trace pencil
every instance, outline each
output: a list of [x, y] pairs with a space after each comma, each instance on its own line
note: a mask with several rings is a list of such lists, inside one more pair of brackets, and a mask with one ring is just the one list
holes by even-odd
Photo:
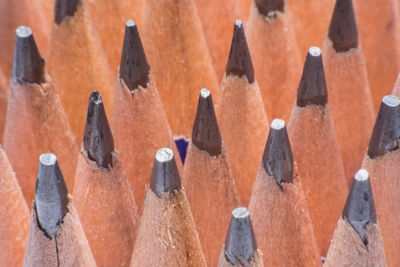
[[215, 97], [218, 86], [206, 40], [203, 33], [201, 23], [194, 4], [192, 0], [171, 1], [169, 0], [148, 0], [143, 33], [143, 39], [146, 51], [159, 92], [162, 101], [173, 133], [177, 139], [182, 138], [186, 139], [190, 137], [192, 124], [194, 120], [196, 108], [196, 102], [198, 91], [202, 88], [208, 88]]
[[218, 265], [218, 267], [244, 266], [249, 267], [264, 267], [261, 250], [257, 248], [257, 244], [253, 229], [249, 211], [246, 207], [238, 207], [232, 211], [232, 215], [228, 230], [226, 237], [225, 243], [222, 248]]
[[168, 148], [162, 148], [155, 154], [154, 164], [150, 180], [150, 184], [147, 188], [140, 225], [132, 257], [131, 266], [207, 266], [205, 258], [203, 254], [198, 236], [185, 192], [181, 186], [181, 182], [175, 160], [173, 151]]
[[[153, 165], [154, 155], [160, 147], [167, 146], [176, 148], [173, 139], [172, 133], [169, 125], [168, 120], [158, 93], [157, 87], [153, 79], [152, 70], [149, 65], [140, 38], [136, 23], [131, 20], [127, 20], [125, 27], [125, 35], [115, 94], [111, 124], [115, 140], [115, 147], [121, 154], [121, 160], [124, 164], [129, 182], [139, 209], [139, 214], [141, 212], [149, 176]], [[178, 168], [181, 167], [178, 161]]]
[[57, 158], [54, 154], [42, 154], [39, 159], [39, 164], [35, 194], [35, 201], [33, 202], [30, 223], [30, 227], [23, 266], [41, 266], [45, 267], [49, 266], [96, 266], [96, 264], [74, 206], [72, 196], [69, 194], [60, 169]]
[[353, 7], [352, 0], [337, 0], [335, 6], [331, 19], [330, 27], [323, 43], [322, 53], [324, 59], [325, 71], [332, 113], [333, 117], [338, 141], [345, 172], [346, 179], [349, 186], [351, 185], [353, 179], [353, 175], [360, 167], [373, 127], [373, 119], [375, 114], [370, 91], [365, 63], [360, 46], [358, 44], [358, 38], [357, 27]]
[[253, 61], [256, 79], [259, 85], [266, 113], [271, 118], [281, 118], [287, 121], [296, 96], [296, 86], [301, 74], [301, 67], [299, 53], [296, 43], [296, 39], [295, 35], [285, 1], [281, 0], [255, 0], [250, 10], [250, 14], [245, 29], [250, 51]]
[[310, 47], [305, 62], [302, 77], [298, 86], [297, 97], [288, 125], [288, 130], [295, 159], [298, 165], [298, 174], [302, 183], [314, 231], [321, 256], [325, 256], [329, 247], [329, 243], [336, 225], [337, 220], [346, 198], [347, 190], [346, 182], [333, 122], [327, 97], [327, 92], [323, 66], [321, 50], [317, 47]]
[[234, 25], [234, 29], [231, 47], [224, 77], [222, 80], [216, 107], [216, 112], [220, 127], [222, 137], [226, 146], [240, 200], [242, 204], [247, 205], [249, 201], [252, 189], [257, 172], [258, 164], [261, 159], [268, 129], [268, 121], [263, 106], [262, 99], [258, 85], [254, 78], [254, 72], [252, 63], [246, 40], [242, 22], [238, 19]]
[[381, 106], [376, 120], [375, 125], [370, 141], [367, 153], [364, 159], [362, 166], [369, 171], [371, 178], [371, 182], [380, 226], [382, 230], [382, 234], [387, 261], [389, 266], [396, 266], [400, 265], [400, 255], [397, 254], [400, 249], [400, 226], [397, 222], [400, 217], [400, 182], [398, 178], [399, 168], [398, 163], [400, 159], [400, 152], [398, 148], [398, 140], [400, 137], [400, 125], [399, 121], [400, 101], [398, 97], [393, 95], [387, 95], [382, 100]]
[[114, 149], [113, 138], [104, 109], [102, 98], [98, 92], [94, 91], [90, 96], [82, 150], [79, 156], [76, 174], [74, 193], [75, 206], [84, 229], [95, 259], [98, 266], [127, 266], [130, 261], [136, 236], [138, 221], [137, 207], [120, 159], [118, 153]]
[[45, 71], [45, 62], [41, 57], [36, 45], [31, 29], [25, 26], [19, 26], [16, 31], [13, 72], [10, 86], [7, 115], [4, 138], [4, 148], [19, 181], [27, 203], [31, 203], [34, 198], [34, 174], [37, 169], [35, 162], [41, 153], [50, 152], [57, 153], [60, 159], [62, 168], [65, 169], [65, 175], [67, 186], [72, 190], [74, 183], [75, 172], [78, 150], [73, 133], [70, 129], [65, 113], [51, 78]]
[[258, 241], [258, 245], [264, 256], [264, 265], [269, 266], [321, 266], [321, 262], [317, 245], [311, 221], [303, 191], [302, 186], [295, 167], [291, 148], [284, 120], [278, 119], [274, 119], [271, 124], [270, 130], [268, 138], [253, 190], [249, 206], [255, 233]]
[[97, 34], [84, 3], [82, 0], [57, 0], [55, 4], [54, 15], [54, 22], [52, 26], [51, 36], [49, 46], [49, 72], [52, 76], [56, 85], [56, 89], [59, 94], [70, 124], [72, 130], [77, 140], [82, 140], [84, 129], [85, 116], [87, 104], [87, 97], [94, 89], [98, 90], [107, 101], [106, 108], [106, 112], [111, 112], [112, 102], [113, 104], [114, 83], [110, 69], [103, 51]]
[[354, 180], [345, 204], [342, 215], [338, 222], [324, 266], [387, 266], [382, 239], [377, 219], [372, 191], [368, 172], [364, 169], [360, 169], [355, 175]]
[[225, 147], [221, 137], [214, 109], [211, 93], [208, 89], [202, 89], [200, 93], [195, 121], [194, 121], [191, 140], [189, 144], [183, 174], [183, 184], [189, 201], [201, 244], [209, 266], [217, 266], [221, 245], [224, 241], [225, 235], [225, 228], [229, 221], [231, 212], [239, 203], [237, 192], [234, 179], [227, 156]]
[[0, 146], [0, 203], [2, 203], [2, 208], [0, 212], [0, 250], [2, 251], [0, 254], [0, 261], [3, 266], [21, 266], [23, 262], [26, 240], [28, 235], [29, 223], [29, 211], [20, 187], [10, 164], [4, 151]]

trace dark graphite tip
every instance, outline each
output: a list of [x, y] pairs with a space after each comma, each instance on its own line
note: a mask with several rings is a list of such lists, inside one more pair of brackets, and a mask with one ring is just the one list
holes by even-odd
[[19, 26], [16, 31], [16, 35], [14, 53], [12, 76], [14, 82], [22, 84], [27, 83], [35, 83], [40, 84], [45, 82], [44, 68], [45, 62], [41, 56], [36, 45], [32, 32], [31, 28], [24, 26]]
[[39, 159], [39, 165], [36, 184], [35, 195], [35, 203], [39, 227], [42, 229], [49, 238], [53, 237], [56, 231], [56, 227], [62, 222], [65, 215], [68, 211], [67, 204], [68, 206], [68, 198], [67, 200], [68, 191], [64, 179], [58, 164], [57, 157], [53, 154], [49, 153], [47, 154], [42, 154]]
[[297, 90], [297, 106], [302, 107], [309, 105], [319, 105], [324, 106], [327, 102], [327, 91], [321, 52], [320, 48], [313, 46], [309, 48], [304, 65], [302, 76]]
[[134, 21], [128, 20], [125, 26], [125, 33], [123, 46], [121, 59], [120, 64], [120, 78], [124, 80], [125, 83], [131, 91], [135, 90], [140, 86], [146, 88], [149, 81], [149, 75], [150, 67], [147, 60], [145, 53], [139, 34], [137, 27]]
[[278, 119], [274, 119], [271, 124], [271, 126], [266, 146], [264, 152], [263, 156], [262, 161], [264, 168], [269, 175], [275, 177], [277, 183], [280, 188], [282, 183], [293, 183], [293, 162], [294, 162], [291, 148], [287, 131], [286, 129], [284, 120]]
[[283, 0], [255, 0], [255, 3], [258, 10], [262, 15], [267, 16], [269, 12], [277, 11], [284, 12], [285, 1]]
[[250, 217], [248, 209], [244, 207], [240, 207], [232, 210], [232, 216], [229, 227], [225, 243], [224, 253], [227, 260], [233, 265], [238, 264], [245, 265], [251, 262], [255, 252], [257, 250], [257, 246]]
[[368, 149], [368, 156], [372, 159], [381, 156], [394, 149], [398, 148], [398, 140], [400, 136], [400, 101], [398, 97], [393, 95], [388, 95], [383, 97], [379, 112], [376, 120], [372, 135], [370, 141]]
[[349, 192], [344, 209], [343, 208], [342, 216], [348, 220], [358, 234], [365, 245], [369, 244], [368, 243], [367, 236], [365, 230], [367, 223], [376, 223], [377, 221], [375, 206], [368, 171], [364, 169], [361, 169], [355, 174], [352, 186]]
[[192, 131], [192, 142], [200, 149], [208, 152], [210, 155], [215, 156], [219, 155], [221, 153], [222, 145], [222, 141], [216, 117], [213, 104], [211, 93], [208, 89], [203, 88], [200, 93], [196, 115]]
[[152, 172], [150, 179], [150, 187], [157, 196], [161, 198], [163, 193], [166, 192], [181, 188], [181, 180], [176, 164], [173, 151], [169, 148], [161, 148], [156, 153], [153, 167]]
[[78, 4], [82, 1], [78, 0], [56, 0], [54, 10], [54, 19], [57, 24], [60, 24], [65, 17], [68, 16], [73, 16], [77, 10]]
[[329, 39], [333, 42], [333, 46], [337, 52], [345, 52], [349, 50], [358, 46], [358, 35], [357, 28], [353, 6], [352, 0], [336, 0], [335, 6], [331, 20], [328, 33]]
[[242, 20], [236, 20], [234, 26], [234, 30], [231, 45], [228, 61], [226, 67], [226, 75], [232, 74], [240, 77], [246, 75], [249, 83], [254, 83], [254, 71], [251, 58], [246, 39], [243, 27]]
[[85, 127], [83, 142], [84, 149], [87, 151], [89, 159], [95, 161], [99, 167], [108, 168], [109, 165], [112, 166], [112, 153], [114, 149], [114, 141], [104, 108], [103, 103], [101, 96], [98, 91], [93, 91], [90, 96], [89, 101], [86, 124]]

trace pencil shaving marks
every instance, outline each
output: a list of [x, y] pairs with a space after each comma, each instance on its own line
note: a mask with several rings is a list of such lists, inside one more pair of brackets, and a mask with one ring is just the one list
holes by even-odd
[[297, 91], [297, 106], [302, 107], [309, 105], [319, 105], [324, 106], [327, 102], [327, 91], [324, 70], [322, 59], [321, 51], [319, 47], [310, 47], [305, 61], [302, 75]]
[[368, 156], [372, 159], [377, 157], [382, 156], [388, 152], [398, 148], [398, 140], [400, 137], [400, 101], [398, 97], [393, 95], [388, 95], [383, 97], [381, 105], [375, 124], [368, 149]]
[[135, 22], [131, 20], [127, 20], [125, 27], [125, 33], [122, 52], [120, 64], [120, 78], [123, 79], [126, 84], [132, 92], [140, 86], [146, 88], [149, 81], [149, 75], [150, 67], [147, 60], [143, 46], [141, 41], [137, 27]]
[[12, 77], [15, 83], [23, 84], [26, 83], [35, 83], [40, 84], [45, 82], [44, 71], [45, 60], [41, 56], [36, 45], [32, 32], [30, 28], [25, 26], [21, 26], [17, 28], [16, 33], [13, 64]]
[[255, 0], [255, 3], [258, 10], [262, 15], [267, 16], [275, 15], [277, 11], [282, 12], [284, 12], [285, 2], [284, 0]]
[[150, 187], [155, 194], [160, 198], [161, 198], [164, 192], [169, 192], [181, 188], [181, 180], [176, 164], [173, 151], [169, 148], [162, 148], [157, 151], [155, 158], [151, 176], [150, 179]]
[[351, 188], [342, 214], [343, 218], [346, 218], [358, 234], [365, 245], [368, 245], [368, 238], [366, 232], [366, 225], [370, 223], [376, 224], [377, 220], [375, 207], [368, 171], [364, 169], [361, 169], [355, 174], [353, 183]]
[[293, 157], [289, 139], [287, 131], [285, 126], [285, 122], [280, 119], [274, 119], [271, 124], [271, 126], [269, 134], [265, 148], [262, 160], [263, 167], [270, 176], [274, 176], [279, 187], [282, 188], [281, 183], [293, 183], [293, 177], [294, 179], [293, 170]]
[[60, 24], [66, 16], [74, 16], [78, 6], [81, 2], [81, 0], [56, 0], [55, 6], [54, 9], [54, 19], [55, 23]]
[[221, 153], [222, 145], [222, 140], [217, 121], [214, 109], [211, 93], [208, 89], [203, 88], [200, 93], [196, 115], [192, 131], [192, 142], [200, 149], [206, 151], [213, 156], [217, 156]]
[[68, 206], [68, 198], [67, 200], [68, 191], [65, 183], [55, 155], [50, 153], [48, 154], [42, 154], [39, 159], [39, 166], [36, 184], [35, 197], [35, 203], [37, 214], [38, 224], [48, 238], [52, 238], [56, 231], [57, 226], [62, 222], [65, 215], [68, 211], [67, 204]]
[[234, 26], [234, 30], [231, 45], [229, 56], [226, 68], [226, 75], [235, 75], [240, 77], [246, 75], [247, 79], [249, 83], [254, 83], [254, 71], [251, 58], [246, 39], [243, 27], [242, 20], [236, 20]]

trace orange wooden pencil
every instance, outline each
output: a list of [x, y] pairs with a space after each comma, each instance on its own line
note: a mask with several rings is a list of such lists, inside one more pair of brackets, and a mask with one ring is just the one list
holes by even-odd
[[234, 179], [227, 156], [226, 149], [222, 140], [215, 115], [211, 92], [207, 89], [202, 89], [200, 93], [196, 116], [193, 126], [191, 142], [189, 144], [183, 174], [183, 183], [190, 205], [203, 250], [209, 266], [217, 266], [221, 245], [224, 241], [225, 235], [225, 230], [230, 218], [230, 214], [233, 209], [238, 206], [239, 201]]
[[218, 264], [218, 267], [244, 266], [249, 267], [264, 267], [261, 250], [257, 248], [257, 244], [253, 229], [249, 211], [244, 207], [238, 207], [232, 211], [232, 215], [224, 246], [223, 245]]
[[35, 201], [33, 202], [29, 233], [23, 267], [37, 266], [48, 267], [55, 266], [96, 266], [95, 262], [78, 216], [74, 206], [72, 196], [68, 194], [68, 191], [58, 164], [57, 157], [53, 154], [42, 154], [39, 159], [39, 164], [35, 194]]
[[107, 103], [105, 107], [107, 112], [111, 112], [113, 100], [114, 86], [115, 86], [107, 60], [103, 51], [97, 34], [84, 3], [80, 0], [56, 0], [54, 12], [54, 24], [53, 22], [49, 48], [49, 72], [52, 76], [56, 85], [56, 89], [59, 94], [73, 132], [77, 140], [82, 140], [87, 102], [87, 96], [95, 89], [99, 91]]
[[226, 69], [225, 75], [222, 81], [216, 108], [217, 117], [219, 121], [222, 137], [226, 145], [228, 154], [240, 199], [243, 204], [247, 205], [249, 201], [252, 189], [257, 172], [258, 165], [261, 159], [265, 142], [267, 137], [268, 125], [267, 117], [265, 113], [259, 88], [254, 78], [254, 71], [243, 28], [242, 22], [239, 20], [235, 22], [231, 48]]
[[336, 226], [337, 219], [346, 199], [347, 187], [333, 122], [328, 101], [321, 51], [318, 47], [310, 47], [305, 62], [302, 77], [298, 86], [297, 97], [288, 125], [288, 130], [295, 159], [298, 165], [298, 171], [303, 187], [314, 230], [321, 257], [326, 255], [333, 232]]
[[[121, 159], [124, 165], [140, 214], [146, 190], [146, 186], [153, 165], [154, 155], [159, 148], [164, 146], [175, 147], [170, 127], [152, 75], [151, 69], [147, 61], [146, 57], [135, 22], [128, 20], [125, 27], [125, 35], [115, 94], [115, 98], [111, 123], [115, 140], [115, 147], [121, 154]], [[182, 165], [178, 161], [178, 168]]]
[[196, 103], [198, 92], [201, 88], [208, 88], [215, 97], [218, 86], [206, 40], [203, 33], [201, 23], [196, 10], [193, 0], [180, 0], [176, 1], [164, 0], [149, 0], [147, 6], [144, 25], [143, 38], [146, 50], [153, 73], [173, 134], [178, 138], [189, 138], [191, 134], [191, 127], [194, 120], [196, 108]]
[[314, 234], [313, 229], [302, 186], [295, 167], [291, 148], [284, 121], [280, 119], [274, 119], [271, 124], [270, 131], [262, 159], [257, 176], [249, 206], [255, 233], [257, 237], [259, 247], [264, 255], [264, 264], [267, 266], [321, 266], [321, 261], [319, 255], [319, 251]]
[[0, 203], [2, 203], [2, 208], [0, 211], [0, 251], [0, 263], [5, 266], [21, 266], [23, 262], [26, 240], [28, 235], [29, 221], [29, 211], [20, 187], [6, 155], [0, 146]]
[[90, 96], [83, 145], [78, 161], [74, 191], [74, 199], [76, 208], [94, 256], [97, 266], [127, 266], [130, 262], [137, 231], [138, 223], [137, 207], [120, 159], [118, 153], [114, 149], [114, 144], [111, 130], [104, 109], [102, 98], [98, 92], [94, 91]]
[[323, 54], [326, 78], [332, 112], [338, 141], [345, 171], [346, 180], [350, 186], [353, 180], [353, 175], [360, 167], [373, 127], [373, 118], [375, 114], [370, 92], [365, 62], [358, 41], [357, 27], [354, 14], [352, 0], [336, 0], [336, 2], [328, 32], [323, 43]]
[[63, 108], [50, 76], [45, 73], [45, 62], [40, 55], [30, 28], [21, 25], [16, 32], [13, 72], [10, 86], [6, 124], [4, 138], [4, 148], [19, 181], [27, 203], [31, 203], [34, 198], [34, 174], [37, 169], [35, 162], [41, 153], [50, 152], [57, 153], [60, 159], [62, 168], [65, 169], [65, 177], [68, 188], [73, 189], [77, 156], [79, 151], [69, 125]]
[[339, 221], [332, 240], [324, 266], [352, 266], [357, 267], [387, 266], [382, 239], [377, 219], [374, 202], [374, 198], [372, 193], [369, 175], [365, 169], [360, 169], [355, 175], [353, 183], [351, 188], [341, 217]]
[[266, 113], [271, 118], [281, 118], [287, 121], [296, 96], [296, 86], [301, 74], [301, 67], [299, 53], [296, 43], [296, 39], [288, 11], [284, 0], [255, 0], [250, 10], [250, 15], [245, 27], [248, 43], [254, 66], [255, 73], [255, 77], [259, 85]]
[[400, 256], [398, 252], [400, 251], [400, 225], [398, 222], [400, 219], [400, 182], [399, 178], [400, 168], [399, 164], [400, 160], [400, 151], [398, 148], [398, 140], [400, 137], [400, 101], [398, 97], [393, 95], [388, 95], [383, 98], [382, 102], [371, 138], [367, 153], [362, 166], [368, 170], [371, 176], [371, 182], [380, 226], [382, 230], [382, 234], [387, 261], [389, 266], [400, 266]]
[[150, 180], [150, 184], [147, 189], [140, 225], [132, 257], [131, 266], [179, 266], [198, 267], [207, 266], [205, 258], [203, 254], [198, 236], [185, 192], [181, 186], [181, 181], [175, 161], [173, 151], [168, 148], [162, 148], [155, 154], [154, 164]]

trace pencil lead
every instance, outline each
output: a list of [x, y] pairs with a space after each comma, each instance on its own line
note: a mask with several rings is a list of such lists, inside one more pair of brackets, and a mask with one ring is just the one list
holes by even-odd
[[68, 206], [68, 198], [67, 200], [68, 191], [55, 154], [48, 153], [46, 154], [42, 154], [39, 159], [39, 164], [35, 192], [35, 203], [38, 223], [41, 228], [49, 238], [52, 238], [56, 231], [56, 227], [61, 223], [65, 215], [68, 211], [67, 204]]
[[270, 12], [278, 11], [283, 12], [284, 12], [285, 1], [283, 0], [255, 0], [255, 3], [258, 10], [262, 15], [267, 16], [268, 16]]
[[45, 82], [44, 71], [44, 59], [40, 55], [33, 36], [32, 31], [29, 27], [23, 26], [19, 26], [16, 31], [16, 35], [14, 53], [12, 76], [15, 83], [35, 83], [39, 84]]
[[54, 17], [56, 24], [60, 24], [64, 18], [64, 17], [68, 16], [72, 16], [76, 13], [77, 7], [80, 2], [80, 0], [56, 0], [54, 10]]
[[368, 223], [375, 223], [377, 222], [375, 206], [368, 171], [364, 169], [361, 169], [355, 174], [352, 186], [349, 192], [344, 209], [343, 208], [342, 216], [347, 219], [359, 235], [364, 244], [368, 244], [365, 228]]
[[166, 192], [181, 188], [181, 181], [175, 160], [173, 151], [169, 148], [160, 148], [156, 153], [153, 167], [152, 172], [150, 179], [150, 187], [157, 196], [161, 198], [163, 193]]
[[114, 149], [114, 141], [104, 108], [103, 103], [101, 96], [98, 91], [93, 91], [90, 96], [89, 101], [86, 124], [85, 127], [83, 142], [84, 149], [87, 151], [89, 158], [97, 163], [97, 165], [106, 168], [110, 165], [112, 165], [112, 152]]
[[311, 46], [308, 51], [307, 56], [305, 61], [302, 75], [297, 91], [297, 106], [302, 107], [309, 105], [320, 105], [324, 106], [327, 102], [327, 91], [324, 70], [321, 51], [319, 47]]
[[352, 0], [336, 0], [335, 6], [331, 20], [328, 33], [329, 39], [333, 42], [333, 46], [337, 52], [345, 52], [349, 50], [358, 46], [358, 35], [357, 28], [353, 6]]
[[368, 156], [372, 159], [376, 157], [384, 155], [387, 152], [396, 149], [398, 146], [398, 141], [397, 141], [400, 137], [400, 101], [398, 97], [393, 95], [387, 95], [383, 97], [383, 98], [370, 141], [368, 149]]
[[229, 56], [226, 68], [226, 75], [232, 74], [240, 77], [246, 75], [249, 83], [254, 83], [254, 71], [251, 58], [246, 39], [243, 27], [242, 20], [236, 20], [234, 26], [234, 30], [231, 45]]
[[136, 23], [132, 20], [128, 20], [125, 25], [125, 33], [122, 52], [120, 64], [120, 76], [124, 81], [130, 90], [132, 91], [136, 89], [140, 86], [146, 88], [149, 81], [149, 73], [150, 69], [141, 40], [139, 34]]
[[249, 212], [247, 208], [243, 207], [238, 207], [232, 211], [232, 216], [229, 227], [225, 243], [225, 247], [224, 251], [226, 259], [234, 266], [237, 262], [242, 264], [250, 262], [254, 254], [257, 249], [257, 246], [254, 234]]
[[213, 104], [211, 93], [208, 89], [202, 88], [200, 93], [196, 115], [192, 131], [192, 141], [199, 149], [207, 151], [210, 155], [215, 156], [219, 155], [221, 153], [222, 145], [222, 141], [216, 117]]
[[285, 125], [285, 121], [280, 119], [274, 119], [271, 124], [271, 126], [266, 146], [264, 152], [262, 160], [264, 168], [270, 176], [274, 176], [279, 187], [281, 187], [281, 182], [288, 183], [293, 183], [293, 157], [289, 139], [287, 131]]

